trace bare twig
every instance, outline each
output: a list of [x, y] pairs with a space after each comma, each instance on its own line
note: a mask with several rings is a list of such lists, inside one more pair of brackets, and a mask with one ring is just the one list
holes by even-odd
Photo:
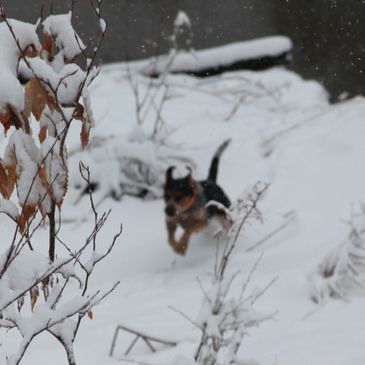
[[200, 329], [202, 329], [202, 327], [196, 322], [186, 315], [185, 313], [178, 309], [171, 306], [168, 307], [168, 308], [179, 314], [190, 322], [191, 324]]
[[223, 277], [226, 266], [230, 256], [236, 246], [237, 241], [241, 231], [244, 225], [254, 211], [256, 210], [258, 201], [259, 201], [268, 188], [270, 184], [265, 184], [261, 190], [257, 191], [255, 197], [251, 200], [251, 204], [249, 208], [244, 216], [241, 220], [235, 233], [232, 239], [228, 239], [226, 245], [224, 253], [219, 266], [219, 277]]
[[176, 346], [177, 342], [172, 341], [163, 339], [143, 332], [135, 329], [133, 329], [124, 325], [118, 325], [115, 330], [111, 346], [109, 353], [109, 356], [113, 356], [119, 332], [122, 330], [130, 333], [136, 336], [125, 352], [125, 355], [128, 355], [139, 338], [142, 338], [143, 340], [151, 350], [153, 353], [157, 350], [152, 346], [150, 342], [155, 342], [163, 344], [169, 346]]
[[286, 228], [292, 223], [295, 218], [295, 213], [296, 212], [292, 211], [286, 215], [286, 221], [280, 225], [264, 237], [251, 246], [245, 251], [250, 252], [254, 250], [263, 244], [282, 231]]

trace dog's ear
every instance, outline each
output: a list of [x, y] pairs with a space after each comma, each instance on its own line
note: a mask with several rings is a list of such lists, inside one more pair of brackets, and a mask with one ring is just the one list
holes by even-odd
[[166, 183], [172, 182], [170, 181], [174, 178], [172, 176], [173, 172], [174, 168], [175, 170], [175, 166], [170, 166], [166, 171]]
[[186, 168], [188, 171], [188, 173], [184, 179], [190, 183], [191, 184], [192, 184], [194, 180], [193, 181], [192, 174], [192, 170], [190, 166], [186, 166]]

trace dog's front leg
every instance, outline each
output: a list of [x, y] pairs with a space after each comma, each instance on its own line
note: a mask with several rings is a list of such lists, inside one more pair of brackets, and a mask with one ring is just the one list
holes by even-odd
[[176, 246], [174, 248], [175, 252], [179, 254], [184, 255], [186, 252], [191, 234], [193, 233], [193, 230], [189, 229], [186, 229], [183, 233], [179, 241], [177, 243], [176, 241]]
[[177, 246], [175, 247], [175, 251], [180, 254], [184, 255], [187, 249], [189, 243], [190, 237], [192, 233], [197, 232], [206, 227], [207, 226], [207, 222], [202, 220], [197, 220], [199, 221], [196, 221], [187, 228], [184, 232], [180, 239], [177, 243]]
[[168, 241], [169, 243], [175, 251], [175, 249], [178, 243], [176, 242], [175, 237], [175, 233], [177, 228], [177, 224], [175, 222], [167, 220], [166, 223], [168, 235]]
[[168, 236], [168, 241], [171, 246], [176, 253], [183, 255], [185, 254], [190, 236], [192, 232], [193, 231], [187, 230], [185, 230], [179, 241], [176, 241], [175, 236], [175, 234], [177, 229], [177, 225], [174, 221], [170, 221], [166, 221]]

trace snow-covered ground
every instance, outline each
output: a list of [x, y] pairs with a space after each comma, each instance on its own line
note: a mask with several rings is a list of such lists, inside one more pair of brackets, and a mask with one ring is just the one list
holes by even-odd
[[[252, 359], [263, 365], [363, 365], [365, 361], [364, 335], [365, 331], [365, 297], [359, 293], [350, 296], [347, 301], [331, 299], [320, 306], [311, 301], [308, 277], [327, 253], [346, 238], [349, 228], [340, 220], [349, 218], [351, 206], [364, 199], [365, 173], [365, 122], [365, 98], [359, 97], [333, 105], [328, 104], [326, 91], [316, 82], [302, 80], [299, 76], [281, 68], [260, 72], [236, 72], [205, 79], [182, 76], [168, 76], [169, 97], [161, 114], [170, 132], [165, 142], [174, 153], [190, 157], [197, 166], [194, 177], [205, 178], [212, 154], [223, 140], [231, 138], [232, 142], [222, 156], [218, 180], [233, 202], [244, 194], [259, 180], [271, 184], [259, 206], [264, 222], [253, 221], [244, 230], [229, 268], [230, 273], [240, 270], [243, 281], [262, 252], [263, 257], [251, 281], [251, 287], [262, 287], [277, 276], [277, 281], [257, 303], [257, 309], [265, 313], [278, 311], [273, 319], [250, 331], [250, 336], [243, 339], [239, 358]], [[111, 256], [97, 268], [92, 285], [99, 289], [120, 279], [120, 285], [105, 301], [95, 308], [93, 320], [85, 319], [75, 347], [78, 364], [123, 364], [123, 353], [131, 340], [125, 333], [119, 337], [113, 358], [107, 356], [116, 325], [122, 324], [180, 343], [175, 348], [161, 347], [152, 355], [144, 345], [137, 346], [128, 358], [153, 365], [171, 365], [181, 356], [191, 358], [200, 338], [200, 333], [191, 323], [170, 307], [177, 309], [193, 319], [197, 317], [203, 297], [197, 278], [208, 287], [215, 260], [216, 245], [209, 232], [195, 235], [185, 257], [177, 256], [167, 244], [162, 199], [144, 201], [126, 195], [120, 202], [106, 198], [99, 206], [99, 210], [113, 208], [103, 237], [109, 238], [117, 231], [119, 222], [123, 222], [123, 234]], [[120, 145], [136, 126], [134, 97], [123, 67], [117, 64], [105, 67], [91, 90], [92, 104], [97, 124], [92, 136], [120, 139]], [[92, 220], [86, 196], [75, 206], [76, 191], [71, 189], [64, 207], [65, 222], [61, 235], [65, 241], [76, 242], [86, 236]], [[42, 336], [33, 343], [23, 360], [23, 364], [64, 364], [66, 359], [62, 349], [54, 339]], [[77, 154], [79, 129], [75, 128], [69, 148], [73, 152], [71, 166], [81, 154]], [[286, 227], [253, 250], [248, 249], [287, 221], [291, 220]], [[0, 217], [1, 241], [11, 234], [6, 218]], [[15, 339], [9, 338], [2, 344], [8, 349], [16, 345]], [[44, 244], [43, 231], [38, 233], [39, 245]], [[113, 178], [115, 172], [105, 170], [101, 172]], [[148, 80], [139, 79], [141, 85], [149, 86]], [[73, 167], [71, 180], [76, 178], [77, 169]], [[143, 127], [148, 132], [151, 126], [147, 120]], [[234, 290], [241, 290], [237, 279]]]

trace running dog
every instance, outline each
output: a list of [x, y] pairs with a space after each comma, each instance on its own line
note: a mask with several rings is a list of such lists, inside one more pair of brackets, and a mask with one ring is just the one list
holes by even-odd
[[[218, 218], [223, 227], [227, 230], [230, 226], [224, 209], [229, 208], [231, 204], [229, 199], [220, 186], [216, 182], [219, 160], [221, 155], [231, 141], [227, 140], [221, 144], [213, 156], [209, 170], [208, 179], [201, 181], [197, 181], [193, 179], [190, 167], [187, 177], [174, 179], [173, 174], [174, 166], [169, 167], [166, 172], [166, 178], [164, 188], [165, 211], [168, 240], [175, 252], [179, 254], [184, 255], [187, 249], [190, 237], [193, 233], [201, 230], [207, 227], [212, 218]], [[178, 226], [183, 228], [183, 233], [178, 240], [174, 237]], [[219, 204], [207, 204], [212, 201]], [[223, 208], [219, 207], [220, 204]]]

